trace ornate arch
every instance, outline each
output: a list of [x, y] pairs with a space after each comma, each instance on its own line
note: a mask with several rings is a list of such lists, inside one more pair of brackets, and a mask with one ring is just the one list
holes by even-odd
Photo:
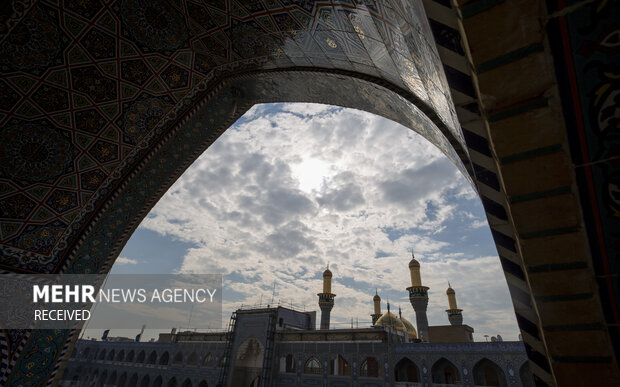
[[167, 351], [165, 351], [161, 356], [158, 363], [160, 365], [168, 365], [169, 361], [169, 352]]
[[508, 385], [508, 383], [504, 370], [496, 363], [486, 357], [477, 361], [475, 365], [472, 368], [473, 380], [475, 385], [486, 386], [499, 386], [503, 387]]
[[314, 356], [309, 357], [304, 363], [303, 372], [305, 374], [309, 374], [318, 375], [322, 374], [323, 368], [320, 359]]
[[397, 382], [420, 382], [422, 378], [418, 365], [411, 359], [407, 356], [403, 356], [395, 363], [394, 370], [394, 380]]
[[431, 374], [433, 383], [455, 384], [461, 381], [462, 378], [461, 373], [457, 365], [444, 357], [441, 357], [432, 364], [431, 370]]
[[364, 358], [360, 364], [359, 373], [360, 377], [370, 377], [377, 378], [382, 376], [383, 374], [382, 370], [381, 363], [375, 356], [369, 356]]
[[157, 353], [154, 349], [149, 355], [148, 360], [148, 364], [156, 364], [157, 362]]

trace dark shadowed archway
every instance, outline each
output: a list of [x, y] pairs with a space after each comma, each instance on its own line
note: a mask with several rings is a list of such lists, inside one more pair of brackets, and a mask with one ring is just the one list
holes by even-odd
[[248, 386], [252, 384], [256, 379], [256, 378], [261, 376], [264, 362], [265, 352], [264, 348], [260, 341], [254, 337], [249, 337], [240, 344], [236, 353], [236, 359], [232, 371], [230, 381], [231, 385]]
[[144, 350], [143, 350], [139, 352], [136, 358], [136, 363], [144, 363], [146, 359], [146, 354]]
[[123, 372], [119, 378], [118, 387], [125, 387], [127, 384], [127, 373], [125, 372]]
[[433, 383], [446, 384], [456, 384], [461, 381], [461, 376], [459, 371], [455, 365], [451, 362], [445, 358], [441, 358], [434, 363], [431, 370], [432, 380]]
[[158, 364], [161, 365], [167, 365], [169, 361], [169, 355], [168, 351], [165, 351], [160, 358]]
[[394, 368], [394, 373], [395, 381], [400, 382], [420, 382], [420, 375], [419, 370], [415, 363], [409, 359], [405, 357], [396, 364]]
[[368, 357], [361, 362], [360, 368], [359, 375], [363, 377], [370, 377], [377, 378], [382, 376], [381, 367], [379, 361], [374, 357]]
[[212, 367], [214, 362], [213, 354], [210, 352], [203, 357], [202, 363], [202, 367]]
[[182, 365], [183, 363], [183, 353], [181, 352], [177, 352], [174, 357], [172, 361], [172, 364], [175, 365]]
[[505, 373], [497, 364], [488, 359], [484, 358], [476, 363], [473, 368], [473, 376], [475, 385], [484, 386], [498, 386], [504, 387], [508, 385]]
[[199, 360], [198, 355], [196, 352], [192, 352], [188, 358], [187, 363], [188, 366], [198, 366], [198, 364]]

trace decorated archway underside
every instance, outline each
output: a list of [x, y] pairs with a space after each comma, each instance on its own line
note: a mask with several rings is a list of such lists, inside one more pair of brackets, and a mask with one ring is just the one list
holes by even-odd
[[[435, 123], [424, 132], [463, 170], [467, 163], [462, 136], [431, 33], [420, 2], [398, 1], [361, 5], [325, 2], [260, 1], [178, 2], [135, 0], [103, 2], [95, 1], [36, 2], [20, 19], [9, 20], [0, 49], [3, 94], [0, 141], [6, 149], [0, 163], [0, 242], [2, 246], [2, 268], [45, 273], [59, 270], [98, 210], [142, 157], [217, 85], [231, 75], [280, 69], [309, 69], [352, 74], [398, 90]], [[320, 103], [324, 93], [319, 93], [311, 99]], [[213, 121], [205, 120], [202, 129], [212, 127]], [[333, 103], [347, 105], [347, 98]], [[279, 90], [269, 90], [277, 98]]]
[[[2, 100], [0, 112], [0, 268], [12, 272], [56, 273], [61, 272], [85, 273], [106, 272], [138, 222], [182, 171], [239, 116], [254, 103], [274, 101], [312, 101], [355, 107], [387, 116], [417, 131], [436, 145], [470, 178], [468, 155], [439, 57], [421, 2], [404, 1], [370, 2], [257, 1], [171, 2], [160, 0], [79, 1], [4, 3], [0, 47]], [[49, 379], [55, 360], [67, 343], [69, 333], [33, 332], [27, 347], [50, 348], [50, 354], [37, 353], [36, 362], [19, 362], [11, 376], [12, 383]], [[14, 331], [4, 333], [3, 365], [13, 363], [31, 333]], [[341, 83], [336, 93], [329, 78]], [[312, 83], [307, 81], [307, 72], [313, 72]]]

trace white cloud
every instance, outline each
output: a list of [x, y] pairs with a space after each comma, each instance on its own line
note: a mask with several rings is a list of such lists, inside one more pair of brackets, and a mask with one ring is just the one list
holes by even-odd
[[488, 223], [486, 219], [481, 219], [483, 220], [475, 220], [471, 223], [470, 227], [474, 229], [476, 229], [489, 226], [488, 225]]
[[480, 203], [468, 182], [439, 150], [418, 135], [391, 121], [360, 111], [312, 104], [256, 105], [203, 154], [195, 162], [161, 199], [140, 226], [196, 245], [183, 258], [182, 271], [223, 273], [229, 278], [223, 290], [230, 289], [230, 299], [224, 294], [224, 310], [229, 312], [239, 305], [271, 300], [274, 281], [276, 285], [276, 299], [318, 310], [316, 294], [321, 288], [320, 274], [329, 260], [334, 277], [334, 292], [338, 295], [332, 315], [334, 321], [349, 321], [351, 316], [358, 316], [361, 322], [370, 319], [374, 289], [378, 287], [383, 298], [403, 307], [405, 318], [415, 320], [407, 298], [409, 248], [423, 261], [423, 277], [432, 290], [428, 316], [432, 324], [448, 324], [444, 310], [446, 281], [450, 280], [457, 291], [466, 322], [483, 332], [515, 338], [518, 333], [498, 258], [462, 253], [464, 231], [450, 228], [451, 222], [466, 219], [478, 227], [479, 213], [470, 218], [471, 208], [459, 208], [464, 203]]
[[138, 260], [124, 257], [118, 257], [115, 262], [115, 264], [122, 265], [126, 265], [130, 264], [131, 265], [135, 265], [139, 263], [139, 261]]
[[314, 116], [334, 110], [333, 106], [326, 105], [313, 103], [301, 103], [297, 104], [284, 104], [282, 110], [301, 115]]

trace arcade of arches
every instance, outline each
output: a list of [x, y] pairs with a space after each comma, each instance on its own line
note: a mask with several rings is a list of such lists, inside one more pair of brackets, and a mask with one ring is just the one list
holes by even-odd
[[[124, 371], [108, 371], [109, 364], [100, 363], [101, 368], [96, 368], [97, 364], [92, 364], [86, 369], [81, 366], [65, 369], [64, 379], [69, 380], [78, 384], [82, 382], [101, 385], [136, 386], [148, 387], [175, 386], [208, 386], [207, 380], [197, 381], [186, 377], [181, 385], [177, 380], [177, 376], [163, 375], [157, 375], [162, 370], [158, 368], [145, 368], [130, 372]], [[508, 386], [508, 379], [501, 367], [487, 358], [483, 358], [474, 365], [472, 372], [475, 386], [493, 386], [504, 387]], [[237, 370], [237, 385], [252, 386], [260, 377], [252, 374], [254, 367], [250, 366], [263, 354], [258, 341], [244, 343], [242, 353], [239, 357], [243, 361]], [[432, 382], [436, 384], [455, 385], [462, 381], [461, 372], [453, 362], [442, 356], [431, 365]], [[403, 357], [394, 366], [393, 373], [395, 382], [421, 383], [422, 379], [420, 366], [408, 357]], [[355, 371], [363, 378], [381, 378], [381, 374], [378, 360], [374, 357], [366, 357]], [[351, 376], [351, 367], [341, 354], [337, 354], [330, 364], [330, 375], [339, 376]], [[304, 365], [303, 374], [316, 375], [324, 374], [320, 359], [310, 355], [306, 360], [302, 361]], [[520, 383], [527, 387], [531, 385], [528, 364], [524, 363], [520, 367]], [[191, 352], [182, 364], [189, 366], [198, 367], [198, 363], [193, 363], [191, 358], [213, 359], [212, 354], [200, 355], [196, 352]], [[287, 373], [296, 374], [295, 367], [291, 368], [290, 363], [294, 364], [292, 353], [281, 357], [281, 363], [287, 366], [281, 370]], [[162, 359], [169, 359], [167, 351], [160, 355], [159, 365], [169, 365]], [[210, 363], [201, 367], [213, 368], [216, 363]], [[119, 362], [130, 363], [134, 361], [121, 358]]]
[[[620, 2], [580, 2], [567, 8], [564, 1], [402, 0], [368, 1], [226, 0], [203, 2], [191, 0], [27, 1], [10, 0], [3, 3], [0, 36], [0, 266], [4, 273], [106, 273], [140, 220], [193, 160], [253, 104], [265, 102], [317, 102], [357, 108], [382, 115], [415, 130], [441, 149], [474, 184], [483, 203], [503, 267], [532, 372], [540, 384], [588, 384], [593, 374], [609, 385], [620, 385], [618, 354], [620, 348], [619, 239], [618, 95], [620, 74], [617, 44]], [[43, 385], [54, 379], [77, 334], [69, 331], [1, 331], [0, 385]], [[139, 385], [133, 376], [122, 375], [130, 385]], [[479, 376], [486, 378], [494, 368], [483, 368]], [[442, 370], [444, 378], [458, 377]]]
[[[105, 369], [92, 369], [88, 367], [79, 366], [75, 368], [68, 368], [64, 370], [64, 378], [70, 381], [76, 385], [106, 385], [122, 387], [130, 387], [134, 386], [145, 387], [208, 387], [207, 380], [192, 380], [189, 378], [178, 380], [177, 376], [157, 375], [157, 368], [149, 368], [150, 373], [139, 372], [128, 372], [121, 369], [117, 372], [116, 370], [112, 371]], [[156, 351], [152, 351], [149, 357], [149, 364], [168, 365], [170, 357], [167, 351], [159, 355], [159, 359]], [[128, 363], [140, 363], [128, 355], [127, 357], [122, 356], [122, 350], [115, 359], [117, 362]], [[199, 365], [192, 363], [192, 358], [198, 359], [197, 353], [193, 352], [184, 364], [196, 367]], [[207, 360], [212, 357], [210, 353], [204, 359], [205, 363], [203, 367], [213, 367], [215, 364], [208, 363]], [[81, 354], [84, 358], [88, 358], [88, 352]], [[77, 353], [72, 353], [72, 357], [76, 357]]]

